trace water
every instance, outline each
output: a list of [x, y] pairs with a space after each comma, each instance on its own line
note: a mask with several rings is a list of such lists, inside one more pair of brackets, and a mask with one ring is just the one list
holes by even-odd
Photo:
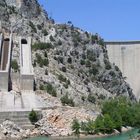
[[[100, 138], [82, 138], [79, 140], [129, 140], [133, 138], [134, 136], [138, 136], [139, 134], [138, 135], [138, 130], [136, 129], [129, 131], [128, 132], [113, 136]], [[51, 140], [51, 138], [43, 137], [37, 137], [35, 138], [30, 138], [26, 140]], [[63, 140], [61, 139], [66, 140], [76, 140], [78, 139], [72, 138], [63, 138], [65, 139], [61, 138], [57, 138], [59, 139], [58, 140]], [[57, 139], [53, 139], [53, 140], [57, 140]]]

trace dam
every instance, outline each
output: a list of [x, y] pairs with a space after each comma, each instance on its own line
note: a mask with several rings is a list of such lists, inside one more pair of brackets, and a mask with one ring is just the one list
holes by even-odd
[[110, 61], [119, 67], [122, 72], [123, 76], [126, 77], [126, 80], [132, 89], [137, 99], [140, 99], [140, 41], [109, 41], [105, 42], [107, 48], [109, 59]]

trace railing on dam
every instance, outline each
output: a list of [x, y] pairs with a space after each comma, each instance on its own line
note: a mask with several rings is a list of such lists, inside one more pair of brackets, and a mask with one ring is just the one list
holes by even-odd
[[108, 45], [122, 45], [135, 44], [140, 44], [140, 40], [133, 40], [129, 41], [105, 41], [105, 44]]
[[32, 63], [31, 54], [31, 38], [21, 38], [21, 36], [19, 42], [20, 40], [20, 86], [21, 90], [33, 90], [34, 88], [34, 76]]
[[13, 42], [12, 39], [12, 34], [9, 35], [11, 36], [6, 37], [2, 35], [4, 34], [1, 34], [0, 37], [0, 90], [3, 91], [8, 91], [9, 89], [10, 74], [10, 70], [11, 54]]

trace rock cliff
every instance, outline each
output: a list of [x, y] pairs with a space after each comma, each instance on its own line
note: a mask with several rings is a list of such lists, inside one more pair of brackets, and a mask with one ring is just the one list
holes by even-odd
[[67, 104], [71, 106], [88, 106], [100, 104], [103, 100], [109, 98], [113, 98], [117, 96], [123, 95], [135, 100], [132, 90], [123, 77], [121, 72], [117, 66], [113, 64], [109, 61], [107, 52], [106, 47], [102, 38], [97, 34], [93, 35], [74, 26], [70, 21], [66, 24], [56, 24], [53, 19], [48, 18], [47, 12], [42, 9], [42, 8], [36, 0], [22, 0], [19, 7], [19, 3], [13, 4], [6, 1], [0, 1], [0, 9], [2, 9], [0, 15], [1, 27], [2, 31], [6, 32], [13, 31], [14, 35], [15, 46], [13, 49], [13, 54], [12, 59], [17, 61], [19, 64], [19, 49], [17, 37], [21, 35], [22, 36], [32, 36], [33, 43], [32, 48], [32, 60], [35, 74], [35, 78], [36, 90], [42, 90], [46, 93], [56, 96], [60, 99], [63, 105]]

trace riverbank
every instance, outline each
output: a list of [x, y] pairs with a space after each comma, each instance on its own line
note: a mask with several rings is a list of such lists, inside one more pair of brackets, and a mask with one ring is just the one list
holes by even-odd
[[[49, 134], [45, 132], [45, 133], [37, 128], [35, 128], [31, 130], [30, 129], [26, 130], [21, 129], [21, 128], [12, 122], [7, 120], [8, 121], [3, 122], [0, 126], [0, 140], [17, 140], [30, 139], [30, 138], [34, 139], [36, 137], [41, 137], [45, 136], [45, 138], [48, 138], [52, 140], [70, 139], [75, 139], [76, 137], [71, 135], [71, 136], [66, 135], [60, 136], [62, 135], [58, 136], [50, 136]], [[113, 132], [115, 133], [109, 134], [101, 134], [101, 133], [93, 135], [88, 135], [82, 134], [81, 133], [80, 138], [84, 139], [97, 138], [101, 138], [111, 136], [119, 135], [120, 133], [117, 131]], [[126, 127], [128, 128], [122, 128], [123, 133], [124, 132], [130, 131], [133, 129], [130, 127]]]
[[[80, 138], [78, 139], [83, 140], [127, 140], [131, 138], [132, 138], [131, 140], [133, 140], [133, 136], [134, 137], [136, 137], [138, 134], [138, 130], [136, 129], [131, 130], [126, 132], [121, 133], [121, 134], [106, 136], [97, 136], [97, 138], [94, 134], [94, 136], [92, 135], [84, 136], [86, 135], [80, 136]], [[37, 137], [26, 139], [27, 140], [75, 140], [78, 138], [74, 136], [60, 137], [46, 137], [40, 136], [42, 137]]]
[[[83, 108], [79, 108], [75, 107], [76, 108], [70, 107], [57, 107], [57, 108], [42, 110], [43, 118], [36, 123], [34, 128], [30, 130], [30, 129], [25, 130], [21, 128], [12, 122], [7, 120], [0, 125], [0, 140], [21, 140], [27, 138], [41, 136], [51, 136], [51, 139], [56, 139], [67, 138], [69, 135], [69, 138], [73, 138], [72, 133], [73, 133], [71, 128], [72, 122], [74, 118], [78, 118], [78, 120], [83, 121], [87, 121], [88, 119], [95, 120], [98, 114], [91, 110], [87, 110]], [[119, 134], [119, 133], [116, 129], [113, 133], [109, 135], [107, 134], [103, 134], [99, 133], [98, 135], [87, 135], [87, 136], [82, 134], [80, 137], [83, 138], [88, 138], [93, 137], [91, 138], [104, 137]], [[129, 127], [125, 128], [126, 127], [122, 127], [122, 132], [125, 132], [130, 130], [133, 128]]]
[[[107, 137], [114, 136], [129, 132], [129, 131], [133, 131], [134, 130], [130, 127], [125, 128], [123, 127], [122, 127], [122, 133], [119, 132], [115, 130], [114, 133], [110, 134], [102, 134], [102, 133], [91, 135], [80, 134], [79, 137], [80, 139], [84, 139], [97, 138], [103, 138]], [[48, 138], [50, 140], [60, 140], [65, 139], [63, 140], [67, 139], [70, 140], [75, 139], [78, 137], [73, 135], [69, 136], [48, 136], [44, 137], [44, 136], [38, 134], [36, 137], [35, 135], [29, 136], [31, 137], [26, 140], [31, 139], [33, 139], [37, 137], [41, 137]]]

